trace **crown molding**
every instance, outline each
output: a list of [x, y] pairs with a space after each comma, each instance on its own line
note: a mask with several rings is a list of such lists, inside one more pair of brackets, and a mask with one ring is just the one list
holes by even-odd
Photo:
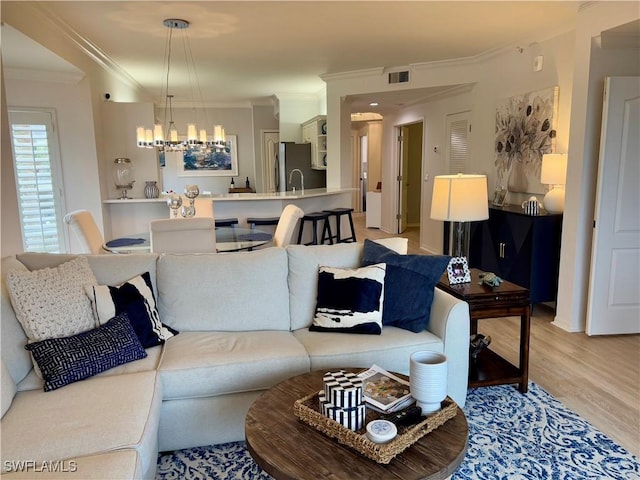
[[88, 39], [75, 30], [47, 6], [45, 2], [39, 2], [34, 4], [32, 8], [41, 16], [42, 21], [49, 23], [83, 52], [87, 56], [97, 64], [118, 78], [123, 82], [141, 91], [145, 91], [144, 87], [141, 85], [131, 76], [114, 60]]

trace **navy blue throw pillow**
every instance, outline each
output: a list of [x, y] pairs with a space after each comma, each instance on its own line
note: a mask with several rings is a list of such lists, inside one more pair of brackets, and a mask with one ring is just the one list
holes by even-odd
[[146, 357], [147, 355], [132, 327], [126, 313], [115, 317], [99, 327], [72, 336], [48, 339], [25, 345], [25, 349], [29, 350], [41, 371], [44, 382], [44, 391], [50, 391], [92, 376], [111, 368]]
[[394, 326], [417, 333], [427, 328], [430, 320], [430, 312], [434, 294], [434, 288], [444, 272], [450, 260], [450, 256], [434, 255], [402, 255], [375, 242], [365, 239], [363, 265], [369, 265], [383, 262], [387, 264], [385, 280], [385, 285], [383, 309], [383, 325]]

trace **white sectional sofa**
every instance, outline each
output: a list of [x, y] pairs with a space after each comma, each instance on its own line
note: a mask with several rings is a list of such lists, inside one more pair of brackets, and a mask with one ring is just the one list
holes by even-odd
[[6, 273], [55, 267], [76, 257], [71, 255], [23, 254], [2, 259], [2, 351], [1, 392], [2, 396], [1, 445], [3, 480], [17, 478], [154, 478], [158, 452], [244, 439], [244, 417], [250, 405], [264, 390], [289, 377], [312, 370], [345, 367], [368, 367], [375, 363], [389, 370], [408, 373], [410, 353], [426, 349], [446, 353], [449, 363], [448, 394], [462, 407], [467, 390], [469, 322], [468, 305], [436, 288], [428, 330], [416, 333], [394, 327], [383, 327], [381, 336], [309, 331], [315, 308], [318, 269], [319, 265], [352, 268], [361, 264], [363, 247], [360, 243], [328, 246], [293, 246], [230, 254], [97, 255], [86, 257], [99, 285], [119, 285], [137, 275], [150, 271], [161, 321], [180, 332], [162, 345], [148, 348], [146, 358], [113, 368], [93, 377], [45, 393], [42, 381], [34, 371], [29, 353], [24, 348], [27, 338], [15, 315], [5, 284]]

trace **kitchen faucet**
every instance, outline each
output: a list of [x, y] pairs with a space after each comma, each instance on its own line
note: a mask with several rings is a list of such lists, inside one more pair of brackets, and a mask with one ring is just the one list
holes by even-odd
[[[301, 170], [296, 168], [296, 169], [291, 170], [289, 178], [289, 185], [292, 185], [292, 178], [294, 173], [297, 172], [300, 174], [301, 189], [303, 193], [304, 191], [304, 176]], [[295, 191], [295, 187], [294, 186], [293, 191]]]

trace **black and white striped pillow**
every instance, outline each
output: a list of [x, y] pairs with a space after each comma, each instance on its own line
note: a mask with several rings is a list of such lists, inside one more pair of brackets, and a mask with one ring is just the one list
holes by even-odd
[[380, 263], [374, 265], [353, 269], [336, 268], [323, 266], [319, 267], [317, 298], [315, 315], [310, 330], [349, 333], [380, 334], [382, 329], [382, 307], [386, 264]]
[[118, 286], [109, 286], [103, 285], [86, 287], [87, 293], [93, 304], [98, 321], [101, 326], [117, 315], [126, 313], [143, 347], [147, 348], [159, 345], [179, 332], [164, 325], [160, 320], [154, 296], [149, 272], [145, 272]]

